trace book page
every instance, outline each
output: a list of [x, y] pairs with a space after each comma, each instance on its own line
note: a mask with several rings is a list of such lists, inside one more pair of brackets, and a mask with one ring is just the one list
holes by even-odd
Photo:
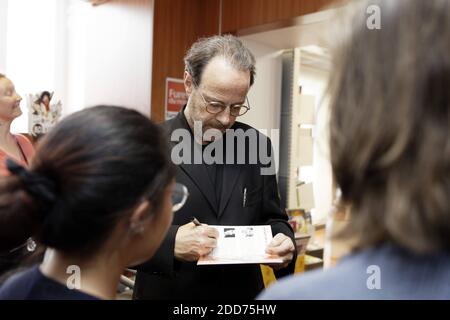
[[270, 225], [258, 226], [218, 226], [210, 225], [219, 231], [219, 237], [217, 242], [217, 246], [209, 255], [201, 257], [198, 261], [197, 265], [231, 264], [275, 263], [283, 263], [280, 257], [267, 254], [265, 250], [267, 246], [272, 240], [272, 233]]

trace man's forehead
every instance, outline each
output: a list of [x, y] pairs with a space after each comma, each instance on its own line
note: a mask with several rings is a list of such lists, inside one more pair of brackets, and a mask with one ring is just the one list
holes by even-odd
[[241, 88], [245, 90], [249, 89], [250, 83], [250, 71], [242, 71], [237, 69], [230, 65], [225, 64], [220, 62], [216, 63], [213, 61], [212, 63], [207, 65], [202, 75], [201, 84], [204, 87], [218, 89], [234, 89]]
[[[203, 75], [210, 75], [220, 73], [218, 72], [225, 73], [232, 73], [230, 74], [237, 73], [247, 73], [246, 71], [239, 70], [236, 66], [231, 63], [229, 59], [222, 56], [217, 56], [213, 58], [205, 65], [205, 66], [203, 70]], [[249, 75], [249, 70], [248, 72]]]
[[204, 96], [209, 100], [213, 100], [218, 102], [229, 103], [241, 103], [245, 102], [245, 98], [248, 92], [245, 88], [239, 89], [227, 87], [223, 87], [207, 86], [204, 90]]

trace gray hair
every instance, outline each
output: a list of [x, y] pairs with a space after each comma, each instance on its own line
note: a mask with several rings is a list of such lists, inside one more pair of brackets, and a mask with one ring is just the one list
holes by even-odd
[[206, 65], [215, 57], [220, 56], [225, 58], [232, 66], [241, 71], [250, 71], [250, 86], [253, 85], [256, 74], [255, 62], [255, 58], [248, 48], [247, 49], [237, 37], [230, 35], [225, 35], [221, 36], [217, 35], [211, 37], [199, 39], [193, 44], [186, 54], [184, 59], [185, 65], [185, 69], [192, 77], [196, 85], [200, 85], [202, 73]]

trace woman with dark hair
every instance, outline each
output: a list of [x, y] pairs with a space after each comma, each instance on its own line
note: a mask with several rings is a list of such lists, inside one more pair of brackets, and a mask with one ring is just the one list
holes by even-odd
[[35, 240], [48, 247], [44, 260], [40, 265], [11, 277], [0, 289], [0, 299], [114, 299], [120, 275], [126, 267], [144, 262], [152, 256], [161, 243], [172, 220], [172, 196], [174, 185], [174, 175], [166, 142], [159, 128], [147, 118], [135, 111], [119, 107], [99, 106], [78, 112], [66, 118], [44, 137], [37, 150], [29, 170], [9, 159], [7, 166], [11, 175], [0, 180], [0, 245], [9, 247], [13, 244], [19, 244], [31, 234]]
[[[336, 183], [342, 195], [339, 201], [340, 209], [350, 212], [349, 229], [339, 237], [351, 237], [356, 244], [352, 253], [327, 272], [314, 272], [282, 281], [267, 290], [259, 299], [450, 299], [450, 41], [450, 2], [443, 0], [372, 0], [351, 6], [354, 14], [348, 19], [350, 31], [334, 56], [334, 68], [331, 73], [330, 86], [331, 109], [330, 128], [331, 160]], [[366, 12], [380, 12], [379, 28], [369, 28], [372, 17]]]

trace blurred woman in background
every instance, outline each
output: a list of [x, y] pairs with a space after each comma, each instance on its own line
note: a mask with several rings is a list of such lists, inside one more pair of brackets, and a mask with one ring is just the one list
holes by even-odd
[[337, 30], [346, 36], [334, 56], [334, 67], [331, 72], [330, 87], [331, 108], [330, 135], [331, 159], [335, 180], [342, 194], [339, 200], [341, 212], [350, 211], [349, 229], [342, 235], [357, 241], [353, 253], [326, 272], [314, 272], [282, 281], [267, 290], [259, 299], [450, 299], [450, 40], [450, 2], [443, 0], [373, 0], [358, 2], [352, 7], [353, 15], [346, 21], [350, 29], [347, 35], [343, 24]]
[[5, 160], [8, 156], [22, 165], [27, 165], [29, 162], [33, 154], [33, 148], [31, 143], [25, 136], [18, 134], [12, 134], [10, 131], [11, 124], [13, 120], [23, 114], [20, 108], [21, 96], [16, 93], [14, 85], [11, 80], [0, 73], [0, 175], [4, 176], [9, 174], [5, 166]]
[[[25, 136], [18, 134], [12, 134], [10, 131], [11, 123], [23, 113], [20, 108], [21, 96], [17, 94], [15, 87], [11, 80], [4, 75], [0, 73], [0, 176], [5, 176], [10, 174], [6, 167], [6, 159], [11, 158], [23, 166], [28, 166], [34, 152], [32, 144]], [[9, 270], [17, 267], [17, 265], [30, 257], [32, 251], [34, 251], [36, 246], [31, 240], [27, 243], [28, 236], [19, 243], [12, 243], [8, 247], [6, 243], [0, 244], [0, 276]], [[0, 199], [0, 204], [2, 204], [2, 199]], [[28, 243], [28, 250], [26, 249]]]
[[160, 245], [172, 220], [172, 194], [174, 175], [166, 142], [159, 128], [147, 118], [135, 111], [117, 107], [99, 106], [75, 113], [62, 121], [41, 141], [29, 169], [9, 160], [6, 166], [12, 175], [0, 180], [0, 243], [16, 242], [31, 233], [36, 240], [49, 248], [42, 264], [12, 277], [0, 289], [0, 299], [114, 299], [119, 279], [125, 267], [141, 263], [149, 259]]

